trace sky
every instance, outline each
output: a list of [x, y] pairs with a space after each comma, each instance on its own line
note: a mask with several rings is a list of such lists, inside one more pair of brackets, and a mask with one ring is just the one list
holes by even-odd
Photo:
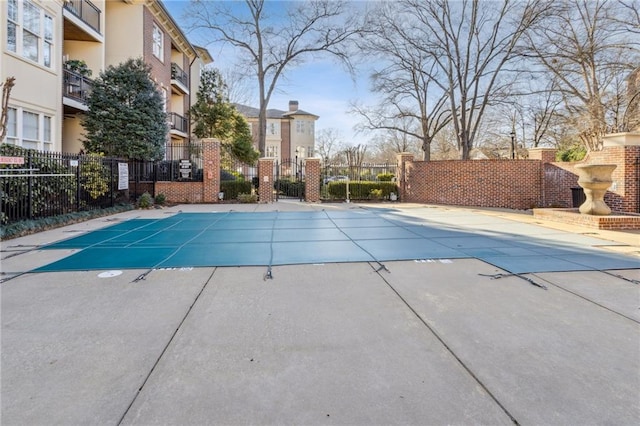
[[[353, 128], [359, 118], [348, 113], [351, 101], [361, 102], [365, 99], [374, 99], [367, 89], [368, 81], [366, 74], [356, 76], [355, 81], [343, 67], [328, 58], [320, 61], [308, 62], [296, 67], [289, 68], [284, 79], [280, 78], [278, 85], [270, 100], [269, 108], [288, 110], [289, 100], [298, 100], [300, 109], [321, 117], [316, 122], [316, 138], [322, 129], [336, 129], [343, 142], [350, 145], [365, 144], [373, 135], [358, 133]], [[164, 5], [192, 43], [206, 47], [215, 60], [212, 66], [223, 71], [231, 69], [234, 61], [234, 53], [230, 49], [213, 44], [206, 45], [188, 31], [188, 24], [183, 15], [184, 11], [189, 4], [189, 0], [163, 0]], [[257, 92], [254, 97], [253, 107], [258, 107]]]

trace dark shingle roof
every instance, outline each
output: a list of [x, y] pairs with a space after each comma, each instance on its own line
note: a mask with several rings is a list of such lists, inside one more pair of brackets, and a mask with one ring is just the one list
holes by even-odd
[[[286, 111], [275, 109], [267, 109], [267, 118], [272, 119], [278, 119], [287, 117], [291, 115], [307, 115], [317, 117], [319, 117], [308, 112], [302, 110], [290, 111]], [[239, 112], [243, 115], [248, 118], [257, 118], [259, 114], [259, 109], [252, 107], [235, 103], [237, 104], [233, 104]]]

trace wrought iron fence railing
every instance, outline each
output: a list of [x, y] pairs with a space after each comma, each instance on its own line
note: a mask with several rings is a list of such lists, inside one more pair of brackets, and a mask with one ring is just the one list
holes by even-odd
[[54, 216], [67, 213], [97, 209], [114, 206], [120, 193], [118, 189], [118, 165], [122, 160], [94, 155], [83, 155], [45, 152], [22, 148], [11, 145], [1, 144], [0, 152], [0, 221], [3, 225], [24, 220], [29, 220]]
[[343, 164], [327, 164], [323, 165], [321, 192], [321, 198], [325, 200], [340, 200], [344, 199], [357, 200], [392, 200], [397, 199], [396, 169], [397, 165], [393, 163], [363, 163], [355, 165]]
[[250, 195], [255, 193], [258, 187], [259, 183], [257, 165], [250, 165], [237, 160], [227, 159], [223, 159], [220, 172], [220, 192], [219, 196], [221, 200], [236, 200], [242, 194]]
[[88, 0], [65, 0], [63, 7], [71, 12], [87, 24], [97, 32], [100, 33], [100, 16], [101, 12], [100, 9]]

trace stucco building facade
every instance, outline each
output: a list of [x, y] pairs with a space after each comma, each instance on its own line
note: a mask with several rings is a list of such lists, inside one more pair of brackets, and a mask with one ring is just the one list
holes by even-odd
[[0, 13], [7, 24], [0, 26], [2, 80], [12, 75], [16, 78], [9, 104], [6, 143], [47, 151], [79, 152], [82, 148], [83, 131], [82, 116], [87, 110], [87, 97], [91, 89], [92, 79], [109, 66], [119, 64], [131, 58], [142, 58], [151, 68], [152, 77], [165, 102], [169, 132], [167, 143], [186, 144], [190, 138], [190, 129], [186, 114], [195, 97], [201, 69], [213, 60], [205, 49], [192, 45], [161, 2], [154, 0], [8, 0], [0, 2]]

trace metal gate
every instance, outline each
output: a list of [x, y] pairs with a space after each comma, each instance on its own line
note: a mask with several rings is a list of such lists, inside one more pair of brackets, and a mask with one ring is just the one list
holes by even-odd
[[282, 198], [304, 200], [305, 194], [304, 169], [303, 159], [294, 158], [296, 159], [283, 159], [274, 163], [275, 170], [274, 174], [276, 178], [274, 183], [274, 187], [276, 194], [276, 201]]

